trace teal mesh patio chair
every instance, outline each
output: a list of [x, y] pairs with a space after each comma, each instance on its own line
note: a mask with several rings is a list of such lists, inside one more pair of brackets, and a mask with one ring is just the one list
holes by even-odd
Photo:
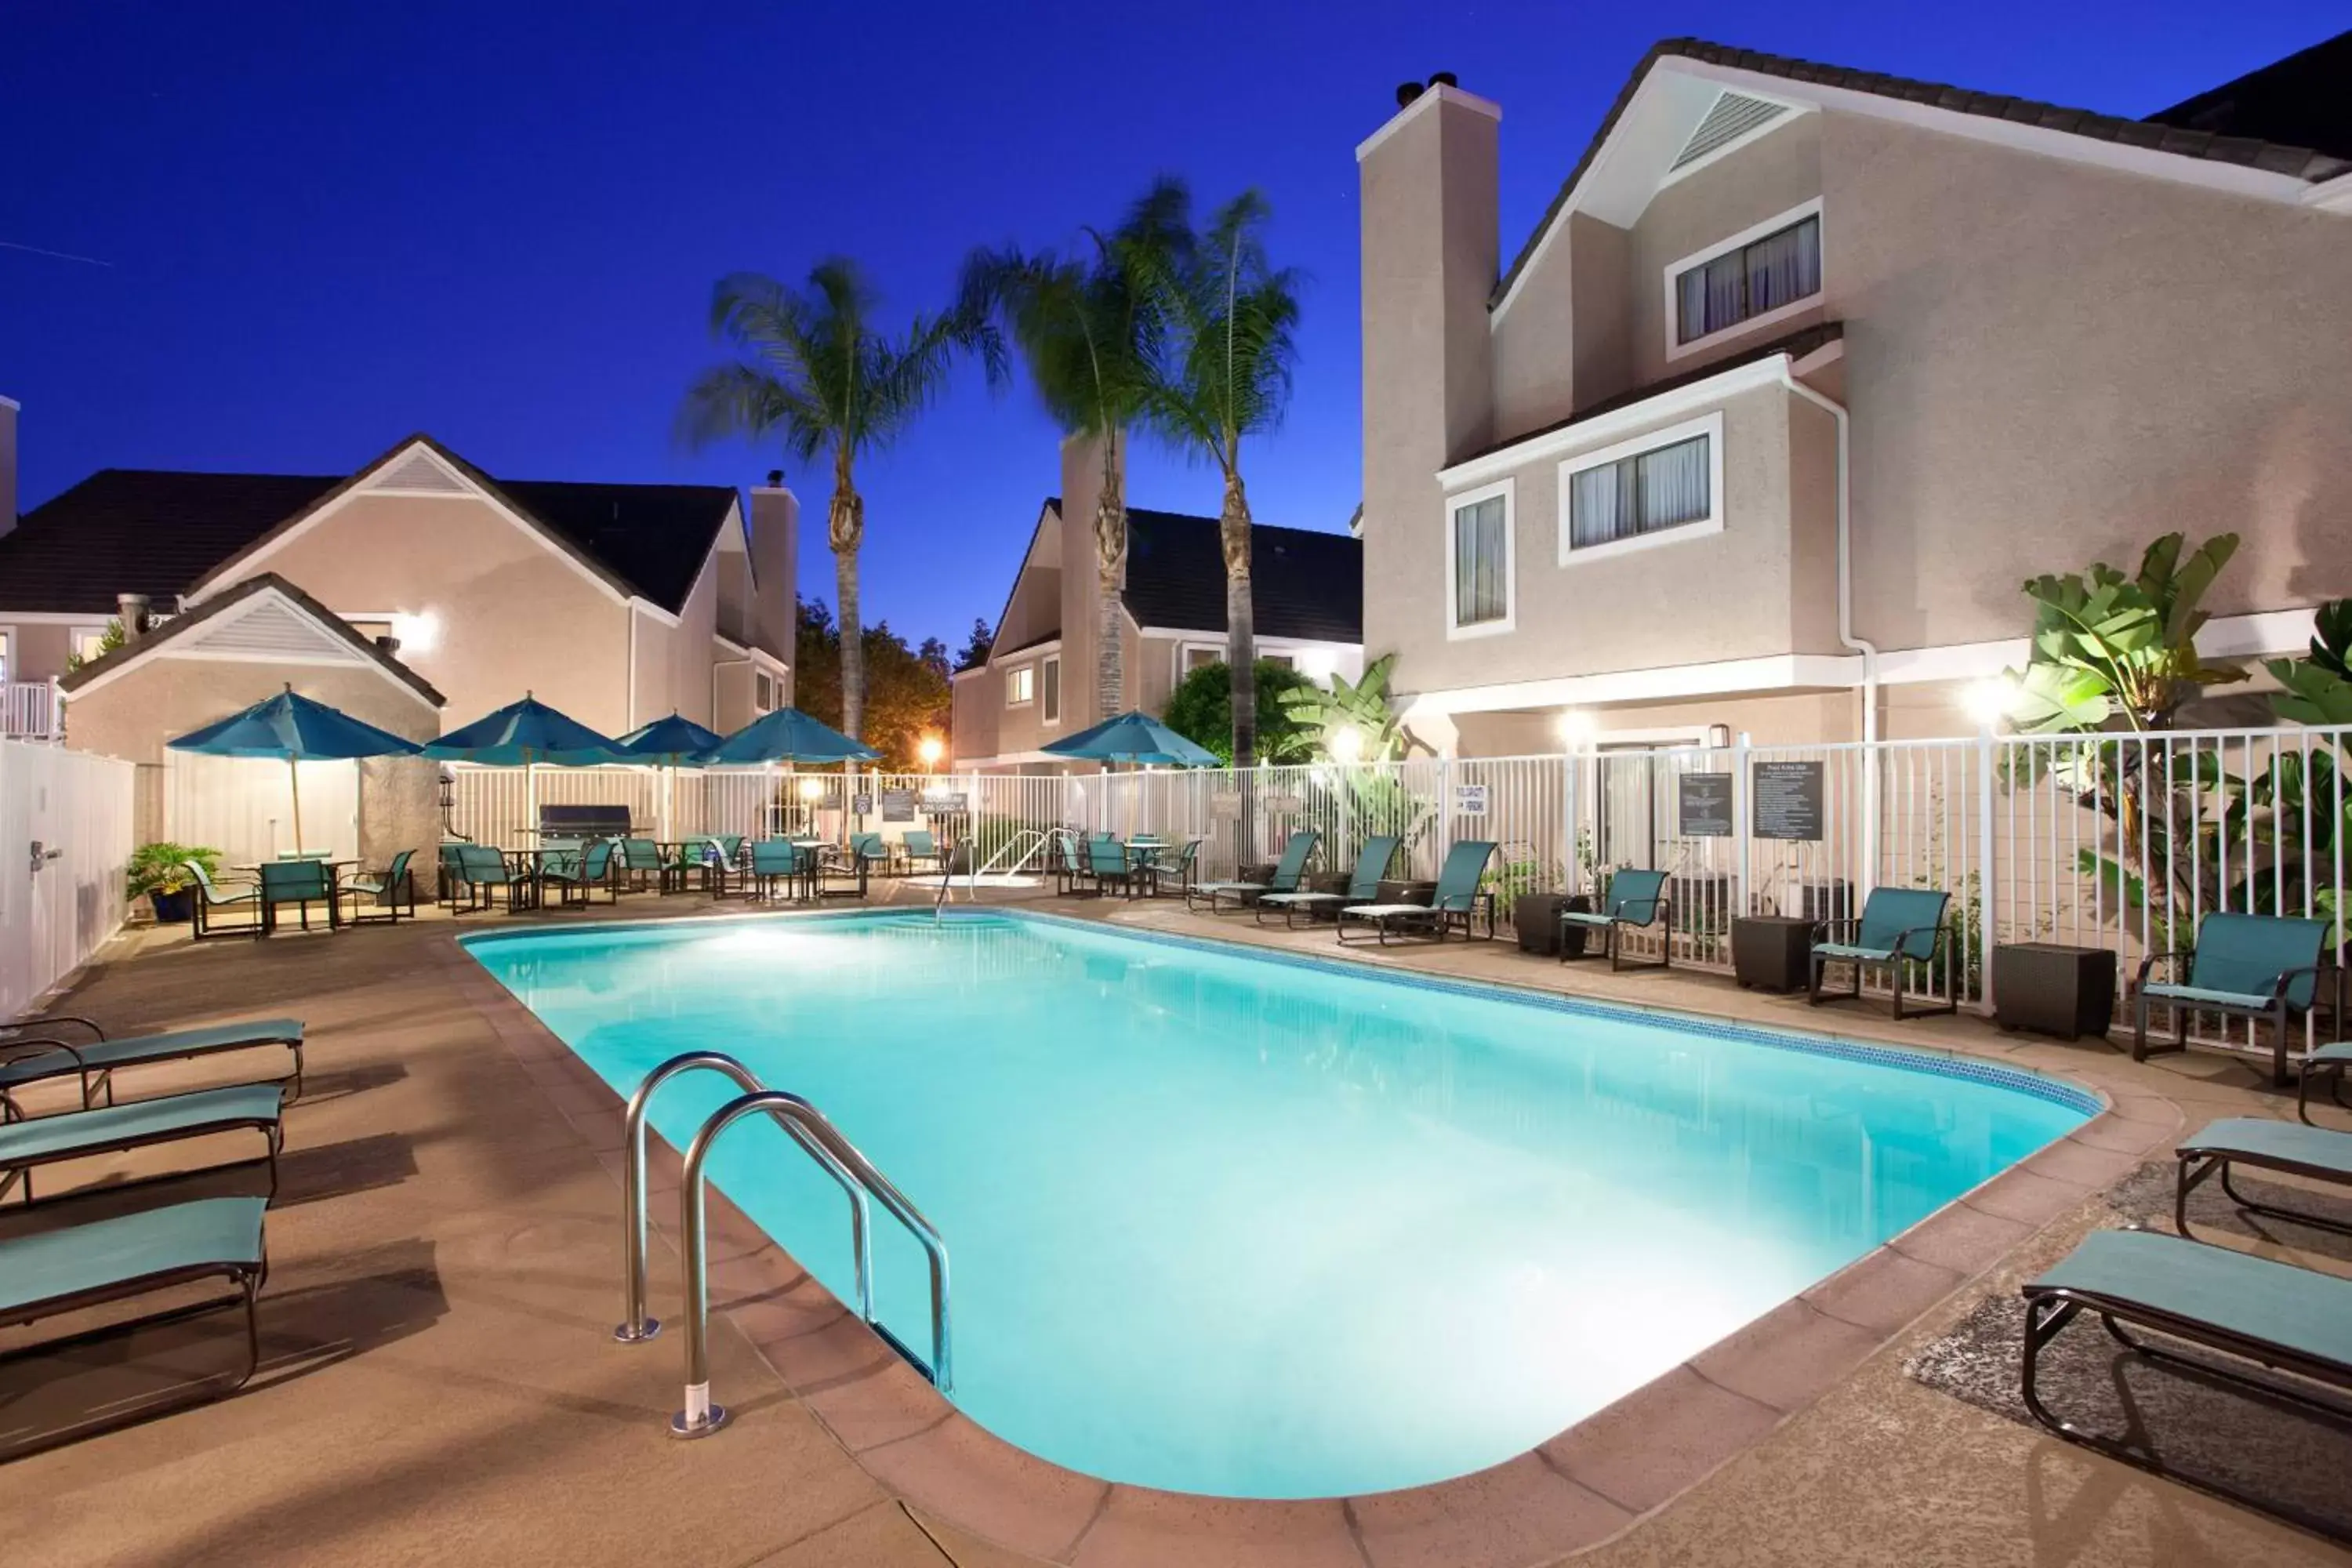
[[620, 874], [634, 891], [652, 890], [666, 893], [672, 890], [674, 867], [665, 858], [658, 844], [649, 839], [632, 837], [622, 840], [618, 847]]
[[315, 902], [324, 906], [331, 931], [341, 924], [333, 871], [326, 862], [310, 858], [266, 861], [258, 867], [261, 922], [257, 937], [275, 933], [278, 910], [290, 905], [297, 908], [303, 931], [309, 931], [310, 906]]
[[614, 847], [611, 840], [599, 839], [586, 845], [576, 856], [543, 859], [538, 874], [544, 901], [544, 890], [552, 884], [560, 904], [577, 903], [584, 907], [592, 900], [594, 890], [603, 888], [609, 902], [618, 903], [618, 882], [614, 873]]
[[509, 912], [522, 907], [526, 888], [500, 850], [493, 846], [469, 843], [457, 846], [457, 879], [466, 895], [462, 904], [453, 899], [453, 914], [488, 910], [494, 896], [503, 889]]
[[[183, 863], [194, 882], [191, 902], [193, 941], [220, 936], [260, 934], [261, 913], [257, 883], [216, 883], [201, 864], [193, 860]], [[236, 921], [224, 927], [215, 925], [221, 911], [226, 910], [248, 911], [250, 921]]]
[[1195, 884], [1187, 889], [1185, 899], [1188, 912], [1195, 912], [1196, 900], [1205, 900], [1208, 913], [1218, 913], [1221, 900], [1231, 899], [1234, 910], [1250, 907], [1260, 895], [1269, 892], [1295, 892], [1300, 890], [1308, 863], [1319, 841], [1319, 833], [1313, 829], [1302, 829], [1290, 834], [1281, 857], [1266, 881], [1226, 880]]
[[794, 887], [805, 888], [810, 897], [814, 895], [816, 858], [814, 850], [782, 838], [754, 840], [750, 846], [747, 890], [751, 898], [774, 900], [780, 884], [787, 899], [794, 896]]
[[1349, 921], [1372, 925], [1377, 942], [1385, 946], [1391, 934], [1422, 936], [1440, 942], [1458, 923], [1466, 941], [1475, 938], [1475, 914], [1483, 903], [1486, 917], [1486, 940], [1494, 940], [1496, 924], [1495, 895], [1480, 887], [1486, 867], [1498, 847], [1495, 841], [1464, 840], [1452, 845], [1429, 904], [1376, 903], [1345, 906], [1340, 910], [1336, 935], [1342, 943], [1347, 943]]
[[[1958, 1012], [1959, 986], [1938, 1005], [1905, 1010], [1906, 972], [1915, 965], [1932, 969], [1947, 939], [1946, 912], [1949, 900], [1948, 891], [1930, 889], [1872, 889], [1858, 920], [1818, 921], [1810, 961], [1809, 1002], [1815, 1006], [1826, 1000], [1860, 998], [1866, 968], [1889, 970], [1893, 991], [1893, 1016], [1896, 1019]], [[1824, 993], [1822, 983], [1828, 966], [1840, 962], [1853, 965], [1853, 985], [1849, 991]]]
[[[1621, 931], [1658, 927], [1663, 934], [1662, 955], [1655, 964], [1641, 964], [1636, 967], [1670, 967], [1673, 932], [1671, 900], [1665, 895], [1666, 873], [1653, 869], [1618, 869], [1612, 875], [1600, 910], [1587, 911], [1563, 908], [1558, 912], [1563, 937], [1569, 930], [1599, 931], [1612, 973], [1623, 967]], [[1560, 962], [1568, 962], [1570, 943], [1561, 942]]]
[[[394, 856], [386, 869], [379, 874], [361, 874], [341, 883], [338, 895], [352, 899], [354, 906], [347, 920], [348, 923], [397, 923], [402, 917], [404, 900], [407, 919], [416, 917], [416, 898], [410, 869], [414, 850], [403, 849]], [[365, 915], [359, 913], [358, 900], [364, 898], [375, 900], [383, 912]]]
[[[2288, 1082], [2288, 1036], [2293, 1019], [2309, 1012], [2316, 996], [2329, 926], [2325, 921], [2212, 911], [2200, 922], [2191, 951], [2150, 954], [2141, 964], [2136, 995], [2133, 1058], [2185, 1049], [2191, 1016], [2209, 1013], [2272, 1026], [2273, 1084], [2282, 1088]], [[2150, 1047], [2147, 1039], [2149, 1012], [2157, 1004], [2170, 1007], [2175, 1026], [2173, 1042]], [[2178, 967], [2186, 963], [2186, 983], [2159, 982], [2153, 977], [2159, 965]]]
[[1085, 877], [1093, 884], [1092, 896], [1106, 896], [1114, 887], [1125, 894], [1131, 894], [1137, 884], [1136, 868], [1124, 844], [1112, 836], [1099, 835], [1088, 838], [1085, 845]]
[[1149, 890], [1153, 897], [1171, 896], [1189, 899], [1197, 890], [1199, 884], [1199, 857], [1204, 840], [1198, 836], [1185, 840], [1172, 860], [1163, 858], [1153, 866]]
[[945, 854], [929, 830], [908, 830], [901, 840], [901, 850], [910, 869], [944, 870]]
[[1258, 924], [1265, 925], [1269, 910], [1281, 913], [1286, 930], [1295, 927], [1297, 914], [1303, 910], [1311, 916], [1328, 911], [1336, 916], [1336, 910], [1349, 905], [1369, 905], [1377, 898], [1379, 883], [1386, 875], [1388, 867], [1402, 839], [1395, 836], [1376, 836], [1364, 840], [1346, 891], [1300, 891], [1263, 893], [1257, 900], [1255, 917]]

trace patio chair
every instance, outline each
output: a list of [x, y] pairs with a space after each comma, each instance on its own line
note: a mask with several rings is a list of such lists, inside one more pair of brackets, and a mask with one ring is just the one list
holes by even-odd
[[1171, 896], [1188, 898], [1197, 890], [1199, 884], [1199, 856], [1204, 840], [1198, 836], [1184, 840], [1172, 862], [1164, 860], [1154, 867], [1149, 890], [1153, 897]]
[[1208, 912], [1218, 913], [1220, 900], [1232, 898], [1235, 910], [1247, 908], [1257, 897], [1267, 892], [1298, 892], [1308, 862], [1319, 841], [1318, 830], [1302, 829], [1290, 834], [1281, 857], [1267, 882], [1228, 880], [1195, 884], [1185, 891], [1186, 911], [1196, 912], [1196, 900], [1205, 900]]
[[438, 846], [437, 865], [436, 903], [447, 903], [454, 906], [459, 900], [459, 889], [466, 885], [461, 852], [465, 846], [461, 841], [445, 840]]
[[848, 841], [848, 853], [860, 868], [868, 871], [887, 871], [892, 861], [892, 853], [883, 835], [878, 832], [858, 832], [851, 835]]
[[618, 903], [618, 883], [614, 872], [614, 842], [600, 838], [587, 845], [577, 856], [542, 861], [538, 874], [542, 891], [551, 882], [556, 889], [559, 904], [577, 903], [585, 908], [592, 900], [593, 891], [601, 886], [606, 892], [608, 902]]
[[1084, 876], [1083, 842], [1066, 830], [1055, 830], [1046, 837], [1045, 872], [1054, 880], [1056, 896], [1073, 896], [1077, 890], [1077, 884]]
[[517, 876], [502, 852], [493, 846], [477, 844], [453, 846], [457, 850], [456, 878], [467, 894], [462, 905], [453, 897], [453, 915], [490, 909], [493, 893], [503, 889], [509, 913], [522, 907], [525, 895], [523, 879]]
[[[192, 860], [183, 863], [194, 880], [194, 896], [191, 900], [192, 939], [199, 941], [216, 936], [259, 934], [262, 920], [258, 883], [227, 884], [215, 883], [201, 863]], [[236, 921], [222, 929], [215, 924], [223, 909], [250, 910], [250, 921]]]
[[754, 840], [750, 847], [747, 890], [751, 898], [773, 900], [780, 882], [789, 898], [795, 882], [806, 887], [810, 897], [815, 896], [815, 857], [813, 850], [784, 838]]
[[1336, 935], [1343, 944], [1348, 942], [1348, 922], [1370, 923], [1377, 941], [1385, 946], [1392, 933], [1418, 935], [1442, 942], [1449, 930], [1459, 923], [1466, 941], [1475, 938], [1475, 914], [1483, 902], [1486, 916], [1486, 941], [1494, 938], [1496, 922], [1494, 895], [1479, 889], [1486, 866], [1498, 847], [1495, 841], [1460, 840], [1451, 846], [1429, 905], [1404, 903], [1348, 905], [1339, 910]]
[[[304, 1022], [294, 1018], [271, 1018], [111, 1038], [91, 1019], [72, 1016], [52, 1016], [26, 1020], [14, 1026], [16, 1032], [0, 1039], [0, 1123], [22, 1116], [12, 1093], [29, 1084], [66, 1076], [79, 1077], [84, 1107], [94, 1106], [102, 1091], [107, 1105], [114, 1104], [113, 1074], [124, 1068], [187, 1059], [260, 1047], [285, 1047], [292, 1053], [292, 1072], [279, 1080], [288, 1100], [300, 1097], [303, 1066]], [[93, 1038], [75, 1046], [58, 1033], [70, 1026], [88, 1031]]]
[[[342, 882], [338, 895], [353, 899], [355, 907], [347, 918], [347, 923], [397, 923], [401, 918], [404, 896], [408, 918], [416, 918], [416, 897], [409, 866], [415, 851], [404, 848], [393, 858], [387, 868], [379, 875], [359, 875]], [[360, 898], [375, 898], [386, 912], [362, 916], [356, 906]]]
[[152, 1145], [249, 1129], [263, 1132], [274, 1197], [281, 1138], [282, 1091], [277, 1084], [248, 1084], [205, 1089], [148, 1100], [16, 1121], [0, 1127], [0, 1198], [21, 1181], [26, 1205], [34, 1202], [33, 1172], [38, 1166]]
[[278, 910], [290, 905], [298, 908], [302, 929], [309, 931], [309, 910], [313, 902], [325, 906], [330, 931], [341, 925], [333, 868], [322, 860], [305, 858], [264, 862], [258, 867], [260, 922], [256, 937], [276, 933]]
[[2322, 1078], [2327, 1079], [2330, 1097], [2339, 1109], [2352, 1110], [2342, 1096], [2342, 1086], [2347, 1069], [2352, 1068], [2352, 1039], [2319, 1046], [2306, 1054], [2298, 1075], [2297, 1115], [2304, 1123], [2312, 1124], [2308, 1110], [2309, 1094]]
[[2176, 1226], [2182, 1237], [2191, 1235], [2186, 1209], [2190, 1192], [2216, 1174], [2225, 1194], [2241, 1210], [2351, 1235], [2352, 1225], [2328, 1216], [2249, 1198], [2233, 1188], [2230, 1173], [2238, 1164], [2279, 1172], [2317, 1183], [2352, 1186], [2352, 1133], [2260, 1118], [2218, 1119], [2177, 1146]]
[[674, 883], [677, 881], [677, 869], [664, 856], [659, 845], [650, 839], [631, 837], [621, 840], [618, 846], [619, 874], [634, 891], [646, 891], [651, 878], [651, 890], [665, 894], [674, 890]]
[[1108, 835], [1090, 837], [1086, 842], [1084, 875], [1093, 885], [1092, 896], [1107, 896], [1113, 887], [1130, 896], [1138, 881], [1138, 868], [1130, 861], [1126, 847], [1117, 838]]
[[232, 1393], [250, 1378], [259, 1361], [256, 1299], [268, 1272], [262, 1230], [267, 1200], [257, 1197], [217, 1197], [174, 1204], [0, 1240], [0, 1321], [25, 1324], [213, 1279], [227, 1279], [235, 1293], [150, 1313], [134, 1319], [0, 1353], [0, 1367], [37, 1357], [58, 1355], [145, 1327], [242, 1305], [247, 1318], [244, 1366], [231, 1376], [205, 1378], [168, 1400], [112, 1407], [95, 1419], [0, 1455], [10, 1458]]
[[2080, 1427], [2048, 1410], [2036, 1385], [2039, 1354], [2083, 1311], [2095, 1315], [2115, 1340], [2143, 1357], [2183, 1368], [2192, 1379], [2247, 1389], [2268, 1405], [2281, 1400], [2341, 1421], [2352, 1412], [2313, 1393], [2218, 1363], [2210, 1355], [2192, 1359], [2126, 1334], [2126, 1324], [2285, 1373], [2329, 1389], [2352, 1394], [2352, 1280], [2234, 1250], [2148, 1230], [2097, 1230], [2085, 1237], [2068, 1257], [2021, 1288], [2026, 1308], [2021, 1394], [2033, 1418], [2061, 1437], [2152, 1473], [2188, 1482], [2245, 1506], [2345, 1542], [2343, 1527], [2208, 1473], [2187, 1473], [2168, 1464], [2155, 1450]]
[[[2312, 1009], [2329, 928], [2326, 921], [2215, 911], [2203, 916], [2189, 952], [2150, 954], [2141, 963], [2135, 1004], [2133, 1059], [2185, 1049], [2191, 1014], [2202, 1012], [2272, 1024], [2273, 1085], [2284, 1088], [2288, 1081], [2288, 1035], [2292, 1019]], [[2170, 1006], [2176, 1033], [2172, 1043], [2151, 1047], [2147, 1040], [2150, 1006], [2160, 1003]], [[2153, 981], [2158, 964], [2177, 964], [2187, 962], [2186, 984]]]
[[901, 850], [910, 871], [925, 868], [944, 871], [946, 864], [945, 852], [928, 830], [908, 830], [901, 840]]
[[[1671, 900], [1665, 895], [1666, 872], [1645, 869], [1618, 869], [1612, 875], [1601, 910], [1590, 911], [1561, 908], [1558, 913], [1563, 934], [1571, 928], [1600, 931], [1612, 973], [1623, 967], [1621, 931], [1660, 927], [1664, 937], [1662, 955], [1655, 964], [1641, 964], [1636, 967], [1670, 967], [1673, 933]], [[1560, 963], [1569, 961], [1568, 942], [1561, 942]]]
[[1324, 892], [1310, 891], [1272, 892], [1261, 894], [1255, 907], [1255, 921], [1263, 926], [1269, 908], [1281, 912], [1286, 929], [1294, 929], [1297, 911], [1304, 910], [1310, 914], [1349, 905], [1368, 905], [1377, 898], [1379, 885], [1402, 839], [1395, 836], [1378, 836], [1367, 839], [1360, 852], [1347, 890]]
[[[1958, 1012], [1958, 985], [1942, 1004], [1906, 1012], [1904, 1005], [1906, 965], [1930, 965], [1939, 954], [1947, 935], [1945, 915], [1950, 895], [1945, 890], [1927, 889], [1892, 889], [1881, 887], [1870, 891], [1859, 920], [1817, 921], [1810, 957], [1809, 1003], [1817, 1006], [1826, 1000], [1859, 998], [1866, 968], [1882, 967], [1891, 971], [1894, 1019]], [[1853, 981], [1850, 991], [1824, 994], [1822, 982], [1828, 966], [1835, 962], [1853, 964]], [[1837, 932], [1849, 933], [1846, 941], [1830, 940]]]
[[744, 859], [745, 835], [714, 834], [688, 839], [681, 847], [678, 874], [681, 889], [687, 878], [698, 870], [701, 876], [703, 891], [714, 897], [725, 898], [729, 873], [740, 870]]

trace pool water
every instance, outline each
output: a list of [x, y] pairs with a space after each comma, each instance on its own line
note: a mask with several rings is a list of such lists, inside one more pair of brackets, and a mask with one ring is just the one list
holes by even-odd
[[[1548, 1001], [1031, 915], [972, 910], [658, 923], [468, 939], [478, 960], [625, 1097], [657, 1062], [683, 1049], [716, 1047], [816, 1104], [932, 1218], [952, 1255], [956, 1405], [1004, 1439], [1071, 1468], [1115, 1480], [1232, 1497], [1292, 1498], [1368, 1492], [1429, 1482], [1508, 1459], [1656, 1376], [2088, 1118], [2088, 1096], [2025, 1073], [1593, 1005]], [[839, 1296], [854, 1299], [845, 1205], [838, 1190], [772, 1126], [751, 1121], [730, 1132], [710, 1164], [719, 1187]], [[919, 1248], [876, 1208], [877, 1314], [907, 1345], [929, 1352], [927, 1277]], [[663, 1090], [652, 1123], [676, 1147], [734, 1089], [717, 1075], [695, 1074]]]

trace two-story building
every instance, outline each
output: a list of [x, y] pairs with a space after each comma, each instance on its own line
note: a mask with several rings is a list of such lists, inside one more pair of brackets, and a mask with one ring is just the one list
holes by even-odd
[[2243, 658], [2300, 647], [2315, 603], [2352, 592], [2352, 34], [2142, 121], [1677, 39], [1643, 58], [1534, 231], [1505, 264], [1496, 216], [1499, 108], [1444, 79], [1399, 91], [1399, 110], [1361, 146], [1365, 631], [1369, 649], [1398, 654], [1393, 680], [1415, 732], [1468, 755], [1558, 750], [1563, 728], [1627, 742], [1681, 742], [1734, 731], [1780, 742], [1972, 732], [1963, 692], [2027, 658], [2025, 579], [2105, 560], [2129, 570], [2158, 534], [2241, 535], [2200, 644], [2210, 657]]
[[[1099, 447], [1073, 439], [1063, 447], [1063, 494], [1046, 498], [996, 625], [995, 641], [987, 662], [953, 676], [952, 766], [967, 771], [1052, 772], [1066, 765], [1042, 747], [1129, 708], [1161, 715], [1177, 683], [1192, 669], [1225, 659], [1225, 573], [1217, 518], [1129, 507], [1128, 550], [1118, 612], [1122, 641], [1122, 687], [1116, 708], [1105, 710], [1097, 677], [1103, 598], [1093, 521], [1100, 488]], [[1363, 665], [1361, 547], [1352, 535], [1259, 524], [1253, 532], [1253, 601], [1258, 657], [1287, 663], [1312, 678], [1360, 677]]]

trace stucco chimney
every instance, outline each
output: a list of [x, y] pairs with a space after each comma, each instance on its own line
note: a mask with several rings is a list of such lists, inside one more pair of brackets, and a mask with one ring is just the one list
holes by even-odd
[[[749, 550], [754, 589], [751, 632], [755, 642], [766, 651], [789, 663], [795, 663], [798, 500], [783, 484], [782, 470], [770, 471], [766, 483], [751, 489]], [[788, 688], [784, 701], [792, 700]]]
[[151, 618], [150, 610], [151, 603], [150, 596], [142, 594], [125, 593], [118, 595], [118, 617], [122, 627], [126, 643], [134, 642], [149, 629]]
[[17, 448], [16, 426], [20, 405], [9, 398], [0, 395], [0, 536], [12, 531], [17, 521]]

